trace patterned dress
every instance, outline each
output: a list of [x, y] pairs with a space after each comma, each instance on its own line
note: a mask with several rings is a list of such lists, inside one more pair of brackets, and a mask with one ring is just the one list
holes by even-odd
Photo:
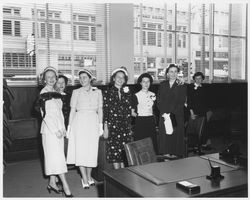
[[112, 87], [104, 91], [103, 95], [104, 105], [103, 104], [104, 122], [108, 122], [109, 135], [107, 141], [107, 150], [106, 148], [107, 158], [108, 162], [113, 163], [120, 162], [124, 162], [125, 158], [125, 154], [124, 145], [125, 144], [131, 141], [131, 94], [129, 90], [128, 92], [128, 87], [124, 87], [120, 89], [121, 95], [120, 99], [118, 93], [118, 88], [112, 85]]

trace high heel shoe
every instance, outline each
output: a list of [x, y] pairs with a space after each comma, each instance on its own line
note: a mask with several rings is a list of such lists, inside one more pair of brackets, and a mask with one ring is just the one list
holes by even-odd
[[86, 185], [83, 181], [83, 179], [81, 179], [82, 187], [85, 189], [89, 189], [89, 184], [87, 183]]
[[62, 193], [66, 198], [72, 198], [75, 197], [71, 194], [73, 193], [69, 194], [66, 194], [64, 190]]
[[88, 184], [91, 186], [94, 186], [95, 184], [94, 180], [88, 180]]
[[47, 187], [48, 192], [51, 193], [51, 191], [56, 192], [54, 193], [61, 194], [62, 192], [62, 190], [58, 189], [55, 188], [49, 185]]

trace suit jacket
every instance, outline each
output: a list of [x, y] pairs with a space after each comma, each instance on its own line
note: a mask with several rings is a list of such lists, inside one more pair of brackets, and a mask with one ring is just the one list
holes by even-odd
[[184, 104], [186, 100], [186, 92], [187, 94], [186, 84], [180, 85], [178, 85], [175, 81], [171, 89], [170, 86], [169, 81], [163, 81], [160, 85], [158, 90], [157, 105], [160, 112], [160, 116], [164, 113], [173, 113], [176, 115], [183, 115], [183, 110]]

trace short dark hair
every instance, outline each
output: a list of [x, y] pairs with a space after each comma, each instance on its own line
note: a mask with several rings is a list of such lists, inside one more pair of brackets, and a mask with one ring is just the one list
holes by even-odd
[[180, 68], [175, 64], [170, 64], [166, 70], [165, 75], [166, 76], [169, 71], [169, 69], [175, 67], [176, 68], [178, 73], [180, 72]]
[[60, 74], [58, 77], [58, 79], [61, 78], [63, 78], [65, 82], [65, 85], [69, 84], [68, 83], [68, 78], [65, 76]]
[[195, 80], [195, 77], [200, 76], [201, 76], [204, 81], [205, 77], [203, 73], [201, 72], [196, 72], [193, 76], [193, 80]]
[[128, 76], [123, 72], [125, 71], [120, 70], [116, 72], [111, 76], [110, 81], [110, 85], [114, 85], [114, 80], [113, 80], [116, 75], [118, 72], [122, 72], [123, 73], [125, 77], [125, 81], [124, 85], [126, 85], [128, 80]]
[[140, 75], [137, 81], [138, 85], [139, 84], [141, 83], [143, 78], [148, 78], [150, 80], [150, 84], [154, 83], [153, 82], [153, 79], [151, 75], [148, 73], [144, 73]]

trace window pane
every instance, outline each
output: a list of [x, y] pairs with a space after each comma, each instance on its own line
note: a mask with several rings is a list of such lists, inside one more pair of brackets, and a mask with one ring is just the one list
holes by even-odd
[[3, 20], [3, 35], [12, 35], [12, 24], [10, 20]]
[[148, 32], [148, 45], [151, 46], [156, 46], [156, 32]]
[[53, 24], [49, 24], [48, 28], [49, 32], [49, 37], [52, 38], [53, 38]]
[[246, 43], [245, 39], [242, 39], [232, 38], [231, 41], [232, 54], [230, 55], [232, 56], [231, 63], [231, 78], [234, 79], [238, 79], [243, 80], [246, 78], [245, 75], [245, 55], [246, 55], [245, 48], [245, 43]]
[[3, 8], [3, 13], [6, 14], [11, 14], [12, 9], [10, 8]]
[[45, 23], [41, 23], [41, 38], [45, 38], [46, 36], [46, 32], [45, 29], [46, 31], [45, 27]]
[[79, 40], [89, 40], [89, 27], [87, 26], [80, 26], [78, 27], [79, 31]]
[[215, 4], [214, 17], [214, 33], [217, 34], [224, 35], [228, 35], [228, 31], [229, 15], [229, 4]]
[[95, 27], [91, 27], [91, 41], [95, 41], [96, 39], [96, 28]]
[[88, 22], [89, 20], [89, 16], [79, 15], [78, 16], [78, 21], [83, 21]]
[[55, 24], [55, 38], [57, 39], [61, 39], [61, 31], [60, 24]]
[[209, 75], [209, 50], [208, 45], [204, 47], [203, 49], [201, 44], [208, 40], [208, 36], [205, 36], [202, 43], [202, 41], [200, 35], [192, 34], [191, 37], [191, 61], [190, 72], [190, 76], [191, 80], [194, 73], [198, 72], [202, 72], [205, 76], [205, 81], [208, 81]]
[[20, 36], [21, 35], [20, 30], [20, 21], [15, 21], [15, 36]]
[[73, 26], [73, 30], [74, 40], [77, 40], [77, 26]]
[[14, 9], [14, 15], [20, 15], [20, 10], [18, 9]]
[[232, 4], [232, 27], [231, 34], [234, 36], [246, 36], [246, 5], [244, 4]]

